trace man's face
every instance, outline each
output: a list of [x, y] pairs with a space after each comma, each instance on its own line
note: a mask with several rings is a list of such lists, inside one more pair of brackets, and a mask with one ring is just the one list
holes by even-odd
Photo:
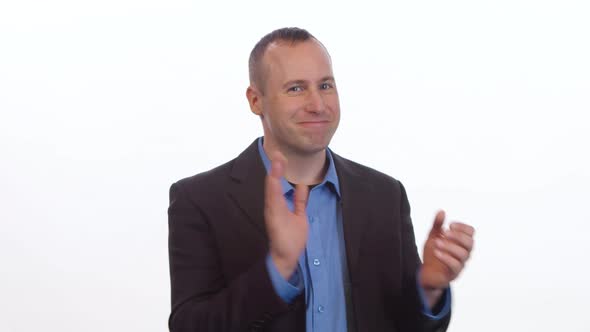
[[292, 44], [284, 42], [274, 43], [269, 46], [262, 60], [261, 82], [264, 93], [260, 96], [260, 113], [264, 129], [265, 142], [279, 149], [302, 155], [315, 153], [321, 151], [327, 147], [338, 126], [340, 117], [339, 100], [332, 70], [331, 61], [324, 47], [317, 40], [312, 39], [307, 41]]

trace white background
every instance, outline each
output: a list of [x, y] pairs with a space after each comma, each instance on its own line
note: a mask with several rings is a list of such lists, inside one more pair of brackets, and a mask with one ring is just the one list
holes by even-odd
[[248, 53], [260, 37], [278, 27], [295, 26], [306, 28], [324, 43], [332, 55], [341, 100], [342, 122], [331, 146], [335, 152], [401, 179], [409, 193], [418, 244], [422, 245], [437, 208], [445, 208], [451, 218], [471, 223], [477, 228], [475, 252], [463, 275], [454, 283], [454, 314], [449, 331], [589, 331], [587, 318], [590, 287], [587, 263], [590, 212], [586, 205], [590, 194], [589, 120], [590, 102], [590, 5], [585, 1], [407, 1], [379, 3], [330, 1], [252, 1], [203, 3], [182, 0], [34, 1], [1, 0], [0, 15], [0, 331], [166, 331], [170, 308], [167, 245], [168, 186], [178, 179], [206, 170], [234, 157], [262, 132], [259, 120], [250, 113], [245, 96]]

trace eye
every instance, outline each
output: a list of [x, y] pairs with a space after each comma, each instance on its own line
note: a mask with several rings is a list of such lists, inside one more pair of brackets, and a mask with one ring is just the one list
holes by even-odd
[[302, 87], [297, 85], [298, 86], [293, 86], [288, 89], [289, 92], [299, 92], [303, 91], [303, 88]]
[[323, 83], [320, 85], [320, 89], [325, 90], [333, 88], [333, 85], [330, 83]]

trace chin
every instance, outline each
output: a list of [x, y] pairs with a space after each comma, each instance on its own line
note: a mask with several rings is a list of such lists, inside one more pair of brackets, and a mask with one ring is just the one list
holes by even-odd
[[323, 140], [321, 141], [307, 142], [303, 144], [300, 147], [303, 153], [312, 154], [320, 152], [324, 150], [329, 146], [330, 140]]

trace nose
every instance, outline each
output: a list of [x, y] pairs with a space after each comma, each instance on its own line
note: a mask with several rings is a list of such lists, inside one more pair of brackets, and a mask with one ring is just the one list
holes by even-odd
[[308, 94], [307, 99], [306, 111], [313, 113], [321, 113], [325, 111], [325, 106], [324, 97], [321, 92], [316, 89], [310, 89]]

